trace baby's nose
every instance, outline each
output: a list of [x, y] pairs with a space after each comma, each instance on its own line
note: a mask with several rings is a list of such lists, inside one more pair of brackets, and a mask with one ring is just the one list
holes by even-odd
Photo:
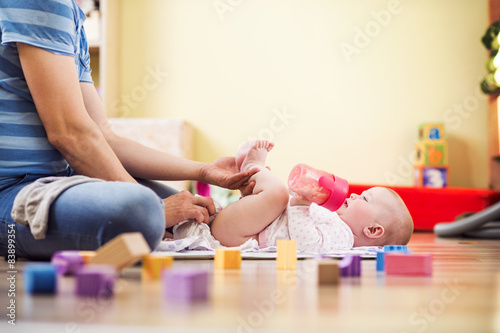
[[357, 195], [354, 193], [353, 192], [350, 196], [351, 199], [355, 199]]

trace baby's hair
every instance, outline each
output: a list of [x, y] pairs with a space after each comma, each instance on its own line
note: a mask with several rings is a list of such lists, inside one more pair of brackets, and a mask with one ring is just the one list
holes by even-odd
[[[388, 228], [393, 230], [385, 230], [389, 232], [388, 233], [384, 240], [384, 245], [406, 245], [410, 240], [414, 230], [413, 221], [412, 217], [406, 205], [399, 194], [392, 189], [386, 188], [389, 192], [393, 194], [401, 204], [400, 207], [390, 214], [395, 218], [393, 226]], [[399, 225], [399, 228], [395, 227]]]

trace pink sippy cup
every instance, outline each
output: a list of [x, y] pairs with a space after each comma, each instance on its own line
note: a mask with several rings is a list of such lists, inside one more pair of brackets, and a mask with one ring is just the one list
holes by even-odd
[[314, 202], [332, 211], [335, 211], [341, 207], [347, 197], [349, 186], [347, 181], [324, 171], [318, 170], [304, 164], [297, 164], [290, 173], [288, 180], [288, 185], [290, 190], [302, 196], [312, 202]]

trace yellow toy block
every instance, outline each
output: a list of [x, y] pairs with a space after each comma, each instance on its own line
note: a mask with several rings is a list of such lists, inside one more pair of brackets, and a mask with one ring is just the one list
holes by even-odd
[[94, 251], [79, 251], [80, 256], [82, 257], [84, 265], [85, 264], [89, 264], [90, 258], [94, 257], [96, 254], [96, 252]]
[[297, 261], [296, 244], [296, 240], [277, 240], [277, 269], [282, 270], [295, 270]]
[[419, 125], [419, 141], [443, 141], [444, 139], [444, 124], [442, 123], [425, 123]]
[[337, 262], [333, 260], [323, 260], [318, 263], [318, 284], [323, 285], [327, 284], [330, 285], [337, 284], [339, 280], [339, 268]]
[[150, 248], [142, 234], [138, 232], [132, 233], [124, 233], [112, 239], [97, 250], [95, 256], [89, 259], [89, 264], [104, 264], [113, 266], [118, 270], [119, 270], [132, 265], [151, 252]]
[[241, 265], [241, 249], [218, 248], [216, 250], [215, 257], [214, 261], [216, 269], [240, 269]]
[[431, 187], [438, 188], [447, 187], [448, 185], [449, 171], [447, 166], [417, 166], [414, 170], [414, 174], [415, 186], [420, 187]]
[[415, 166], [444, 166], [448, 165], [448, 151], [446, 142], [435, 143], [427, 141], [428, 142], [418, 142], [416, 145], [416, 157]]
[[167, 268], [172, 266], [174, 261], [172, 256], [163, 256], [149, 255], [143, 258], [142, 273], [142, 279], [150, 279], [155, 280], [160, 279], [162, 271]]

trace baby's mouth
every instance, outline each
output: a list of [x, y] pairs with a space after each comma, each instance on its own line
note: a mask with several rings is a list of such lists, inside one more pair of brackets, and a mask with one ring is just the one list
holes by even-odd
[[344, 207], [348, 208], [346, 207], [348, 207], [348, 202], [346, 198], [344, 202]]

